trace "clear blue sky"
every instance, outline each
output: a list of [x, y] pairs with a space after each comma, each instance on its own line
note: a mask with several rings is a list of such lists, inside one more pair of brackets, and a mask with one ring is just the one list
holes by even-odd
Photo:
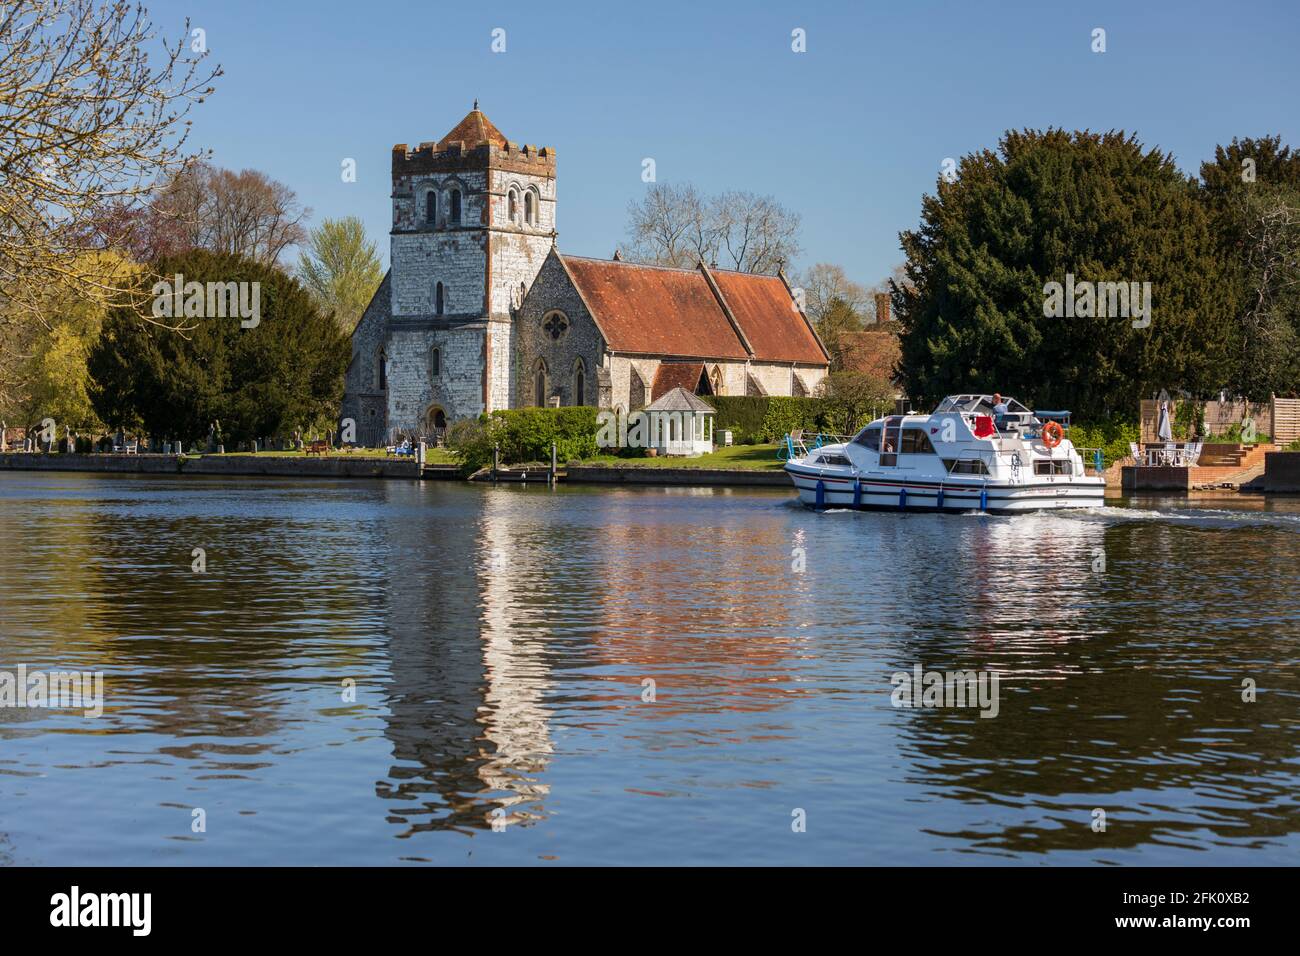
[[[406, 0], [153, 0], [150, 9], [163, 32], [179, 37], [186, 16], [205, 30], [213, 58], [227, 70], [212, 100], [195, 109], [193, 143], [212, 148], [220, 166], [259, 169], [295, 188], [314, 218], [361, 216], [387, 261], [391, 146], [440, 138], [468, 111], [474, 99], [509, 139], [557, 149], [560, 246], [568, 253], [605, 256], [624, 241], [627, 202], [642, 195], [641, 160], [653, 156], [660, 181], [691, 182], [707, 192], [740, 189], [772, 194], [803, 216], [801, 267], [820, 260], [841, 263], [858, 282], [875, 283], [902, 259], [897, 233], [917, 224], [922, 194], [932, 191], [942, 160], [993, 145], [1006, 128], [1056, 126], [1137, 131], [1144, 144], [1170, 151], [1189, 173], [1231, 138], [1276, 133], [1300, 147], [1300, 5], [1293, 2], [905, 3], [640, 2], [636, 3], [455, 3]], [[358, 182], [342, 183], [339, 163], [347, 156], [358, 161]], [[791, 30], [806, 29], [807, 53], [791, 52]], [[1094, 27], [1106, 29], [1107, 53], [1090, 51]], [[506, 30], [506, 53], [491, 53], [491, 32]]]

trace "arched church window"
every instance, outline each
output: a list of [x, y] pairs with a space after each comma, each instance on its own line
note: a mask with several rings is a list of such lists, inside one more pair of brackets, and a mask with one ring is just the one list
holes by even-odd
[[534, 392], [534, 402], [537, 407], [545, 407], [546, 403], [547, 387], [547, 383], [546, 366], [544, 360], [539, 360], [535, 369]]
[[440, 373], [440, 352], [439, 348], [435, 347], [430, 350], [429, 364], [431, 377], [437, 377]]
[[585, 405], [585, 367], [582, 360], [578, 358], [574, 368], [573, 397], [573, 405], [578, 406]]
[[510, 222], [515, 223], [518, 221], [518, 192], [512, 187], [508, 193], [508, 218]]
[[529, 225], [536, 225], [536, 199], [533, 192], [530, 190], [525, 193], [525, 203], [524, 207], [525, 215], [525, 220]]
[[449, 220], [452, 225], [459, 225], [461, 222], [461, 190], [453, 188], [450, 194], [450, 205]]
[[440, 316], [444, 314], [445, 304], [445, 300], [444, 287], [442, 282], [437, 282], [435, 289], [435, 314]]
[[385, 351], [381, 349], [378, 354], [377, 360], [378, 368], [378, 386], [379, 390], [386, 390], [387, 386], [386, 359]]
[[437, 217], [437, 194], [435, 190], [430, 190], [426, 193], [425, 214], [425, 219], [427, 224], [432, 225], [436, 225]]

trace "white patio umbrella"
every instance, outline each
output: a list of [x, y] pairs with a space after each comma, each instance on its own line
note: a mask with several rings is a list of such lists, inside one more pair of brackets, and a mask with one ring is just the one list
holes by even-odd
[[1167, 403], [1162, 402], [1160, 406], [1157, 430], [1157, 436], [1161, 441], [1168, 442], [1173, 440], [1172, 430], [1169, 418]]

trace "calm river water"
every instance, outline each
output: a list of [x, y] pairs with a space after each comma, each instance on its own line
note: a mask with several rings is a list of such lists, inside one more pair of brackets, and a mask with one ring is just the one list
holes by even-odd
[[[996, 517], [805, 512], [783, 491], [480, 487], [454, 483], [330, 482], [0, 473], [0, 671], [103, 671], [104, 714], [96, 719], [69, 709], [0, 707], [0, 862], [13, 864], [964, 863], [1294, 864], [1300, 861], [1300, 619], [1294, 578], [1300, 563], [1300, 501], [1132, 502], [1090, 513]], [[891, 675], [915, 667], [998, 674], [999, 710], [893, 707]], [[207, 571], [191, 568], [201, 547]]]

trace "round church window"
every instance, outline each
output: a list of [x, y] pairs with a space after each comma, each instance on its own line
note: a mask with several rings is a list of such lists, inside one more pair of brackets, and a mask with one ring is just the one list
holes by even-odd
[[543, 330], [554, 340], [558, 341], [567, 331], [569, 324], [567, 317], [562, 312], [551, 312], [544, 317], [542, 325]]

